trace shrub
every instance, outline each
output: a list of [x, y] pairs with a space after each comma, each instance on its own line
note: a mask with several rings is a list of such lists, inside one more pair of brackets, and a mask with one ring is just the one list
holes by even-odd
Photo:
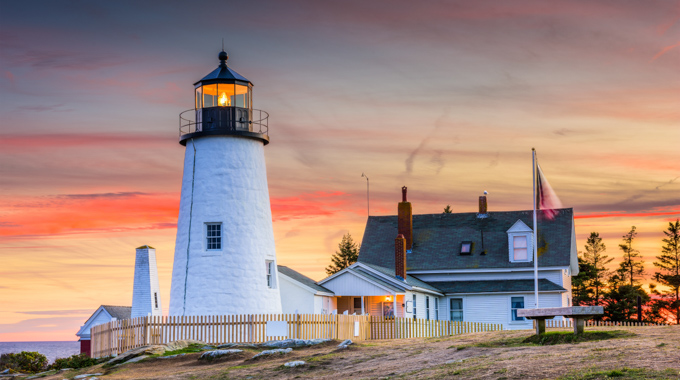
[[87, 367], [98, 364], [98, 360], [90, 357], [83, 353], [79, 354], [73, 355], [67, 358], [57, 358], [54, 363], [50, 367], [50, 369], [57, 369], [70, 368], [77, 369]]
[[43, 355], [37, 352], [31, 352], [23, 351], [19, 353], [7, 353], [0, 355], [0, 370], [9, 369], [12, 371], [17, 371], [27, 373], [36, 373], [44, 370], [47, 365], [47, 358]]

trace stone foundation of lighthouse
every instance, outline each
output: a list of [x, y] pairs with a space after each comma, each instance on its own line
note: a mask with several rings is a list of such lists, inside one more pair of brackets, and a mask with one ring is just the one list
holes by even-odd
[[175, 250], [169, 311], [170, 315], [215, 315], [281, 313], [281, 304], [279, 292], [274, 238], [265, 162], [263, 142], [256, 139], [234, 136], [205, 136], [186, 141], [186, 146]]

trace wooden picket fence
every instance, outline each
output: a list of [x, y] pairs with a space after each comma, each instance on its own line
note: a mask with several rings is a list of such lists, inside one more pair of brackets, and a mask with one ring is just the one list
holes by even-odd
[[[436, 337], [478, 332], [502, 330], [502, 325], [471, 322], [440, 321], [405, 318], [388, 318], [365, 315], [274, 314], [270, 315], [191, 316], [150, 316], [109, 322], [91, 328], [91, 356], [96, 358], [116, 355], [131, 349], [151, 344], [165, 344], [178, 340], [190, 339], [197, 340], [213, 345], [228, 343], [260, 343], [270, 340], [290, 338], [299, 339], [375, 340], [386, 339], [403, 339], [421, 337]], [[287, 335], [273, 336], [267, 334], [266, 328], [269, 321], [286, 322]]]
[[[619, 322], [613, 321], [609, 321], [585, 320], [585, 326], [590, 327], [608, 327], [612, 326], [633, 327], [658, 326], [665, 326], [668, 324], [628, 321]], [[558, 320], [552, 319], [546, 319], [546, 328], [573, 328], [573, 320], [569, 318], [567, 319]]]

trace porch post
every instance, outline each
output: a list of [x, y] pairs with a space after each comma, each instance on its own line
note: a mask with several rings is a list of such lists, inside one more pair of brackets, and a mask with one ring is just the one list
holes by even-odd
[[361, 314], [363, 315], [365, 314], [364, 297], [365, 296], [361, 296]]

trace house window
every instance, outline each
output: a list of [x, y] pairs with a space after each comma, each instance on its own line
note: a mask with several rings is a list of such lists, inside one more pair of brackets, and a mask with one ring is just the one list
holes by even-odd
[[528, 247], [527, 236], [513, 236], [513, 257], [514, 261], [528, 261]]
[[159, 309], [158, 302], [157, 292], [154, 292], [154, 299], [155, 305], [155, 309]]
[[435, 318], [435, 320], [439, 320], [439, 311], [438, 298], [434, 298]]
[[274, 261], [266, 261], [266, 274], [267, 284], [268, 288], [273, 289], [275, 288], [275, 279], [273, 275], [275, 269], [274, 268]]
[[463, 321], [463, 299], [461, 298], [451, 298], [450, 301], [450, 320], [453, 321]]
[[465, 241], [461, 243], [460, 250], [460, 255], [471, 255], [472, 253], [473, 247], [473, 243], [470, 241]]
[[525, 319], [526, 318], [522, 317], [517, 316], [517, 310], [519, 309], [523, 309], [524, 307], [524, 297], [511, 297], [511, 305], [512, 321], [524, 321]]
[[416, 301], [416, 294], [414, 294], [412, 295], [413, 309], [413, 318], [415, 319], [417, 318]]
[[206, 243], [207, 250], [222, 250], [222, 223], [206, 223]]
[[430, 297], [428, 296], [426, 296], [426, 319], [429, 320], [430, 320]]

